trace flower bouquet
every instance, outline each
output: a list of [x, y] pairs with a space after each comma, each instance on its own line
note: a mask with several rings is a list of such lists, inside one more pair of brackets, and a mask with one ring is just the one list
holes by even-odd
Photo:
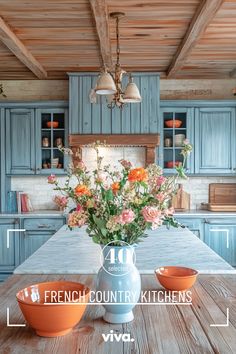
[[76, 166], [70, 166], [64, 187], [60, 185], [55, 175], [48, 176], [48, 182], [54, 185], [54, 189], [62, 193], [64, 199], [56, 198], [58, 204], [66, 205], [69, 199], [73, 201], [74, 207], [68, 215], [68, 224], [69, 228], [80, 227], [87, 224], [87, 232], [94, 242], [102, 245], [111, 244], [118, 246], [125, 242], [131, 245], [140, 242], [146, 236], [145, 231], [149, 229], [155, 229], [162, 225], [173, 226], [177, 227], [179, 225], [173, 217], [174, 210], [170, 206], [170, 202], [177, 189], [177, 177], [185, 178], [184, 168], [187, 156], [191, 153], [192, 147], [186, 139], [182, 148], [183, 161], [183, 165], [176, 167], [177, 174], [170, 177], [165, 177], [161, 168], [155, 164], [150, 165], [146, 168], [140, 167], [135, 169], [130, 162], [125, 160], [120, 160], [121, 170], [119, 171], [113, 169], [108, 165], [103, 167], [103, 158], [99, 154], [99, 146], [107, 146], [98, 142], [92, 145], [96, 152], [97, 165], [96, 169], [91, 173], [87, 169], [84, 162], [80, 161]]
[[[98, 272], [96, 288], [102, 295], [105, 309], [104, 320], [110, 323], [125, 323], [133, 320], [133, 308], [139, 299], [141, 288], [141, 280], [139, 272], [135, 265], [134, 256], [134, 245], [141, 241], [146, 236], [145, 231], [149, 229], [155, 229], [164, 224], [168, 226], [179, 226], [173, 216], [174, 209], [170, 207], [170, 202], [177, 189], [177, 176], [185, 177], [184, 165], [178, 166], [176, 176], [164, 177], [162, 169], [156, 163], [145, 167], [134, 168], [130, 162], [125, 160], [120, 160], [121, 170], [112, 169], [110, 165], [103, 167], [103, 158], [99, 154], [99, 148], [100, 144], [94, 143], [93, 146], [96, 152], [97, 167], [91, 174], [82, 161], [71, 166], [64, 186], [60, 186], [58, 181], [54, 175], [48, 176], [48, 182], [54, 185], [54, 189], [61, 192], [65, 199], [56, 198], [56, 202], [60, 205], [72, 200], [74, 207], [68, 215], [68, 228], [87, 226], [87, 232], [94, 242], [102, 245], [103, 263]], [[185, 141], [182, 151], [184, 164], [192, 148], [188, 141]], [[107, 303], [104, 298], [110, 293], [114, 295], [121, 294], [121, 296], [114, 305], [111, 301]], [[132, 293], [132, 300], [127, 301], [125, 296]]]

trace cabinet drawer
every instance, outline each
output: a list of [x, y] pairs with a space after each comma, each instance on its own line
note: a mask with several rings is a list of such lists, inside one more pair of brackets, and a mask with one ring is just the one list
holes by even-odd
[[28, 219], [24, 219], [24, 227], [26, 230], [37, 230], [39, 231], [54, 230], [56, 231], [63, 226], [65, 222], [64, 219], [65, 218], [49, 218], [51, 219], [46, 218], [34, 219], [30, 218]]
[[200, 228], [202, 223], [200, 219], [192, 219], [177, 217], [178, 222], [179, 222], [185, 226], [190, 229], [196, 229]]

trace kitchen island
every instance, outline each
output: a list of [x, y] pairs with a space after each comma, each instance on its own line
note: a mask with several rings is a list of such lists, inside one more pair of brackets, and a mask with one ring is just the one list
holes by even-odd
[[[141, 274], [152, 274], [157, 267], [168, 265], [180, 265], [196, 269], [203, 274], [236, 274], [236, 270], [232, 267], [213, 251], [190, 231], [186, 228], [172, 228], [168, 230], [164, 227], [154, 231], [149, 231], [149, 237], [145, 238], [143, 242], [136, 247], [136, 265]], [[14, 270], [14, 274], [96, 274], [101, 266], [101, 249], [99, 245], [93, 243], [86, 233], [86, 228], [70, 231], [65, 224], [61, 229], [54, 234], [47, 242], [22, 264]]]

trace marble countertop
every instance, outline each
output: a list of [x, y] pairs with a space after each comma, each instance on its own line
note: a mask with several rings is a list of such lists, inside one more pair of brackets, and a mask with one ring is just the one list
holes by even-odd
[[28, 218], [41, 217], [45, 218], [46, 217], [60, 217], [64, 216], [63, 212], [56, 210], [35, 210], [35, 211], [24, 213], [14, 213], [6, 212], [0, 213], [0, 218], [6, 218], [4, 217], [15, 218]]
[[[233, 268], [199, 239], [190, 230], [181, 228], [167, 230], [164, 226], [159, 229], [149, 232], [149, 237], [145, 238], [143, 242], [138, 245], [136, 249], [136, 265], [141, 274], [153, 274], [154, 269], [161, 266], [168, 265], [180, 265], [193, 268], [204, 274], [236, 274], [236, 270]], [[101, 249], [99, 245], [93, 243], [86, 233], [84, 228], [71, 231], [65, 225], [41, 247], [14, 271], [15, 274], [96, 274], [101, 266], [100, 256], [101, 254]]]

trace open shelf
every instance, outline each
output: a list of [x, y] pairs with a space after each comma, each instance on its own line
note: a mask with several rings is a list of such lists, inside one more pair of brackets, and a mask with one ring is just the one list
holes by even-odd
[[[181, 155], [182, 145], [187, 136], [187, 112], [178, 112], [172, 111], [174, 112], [164, 112], [163, 115], [163, 158], [164, 168], [168, 170], [175, 168], [176, 163], [183, 163], [183, 156]], [[181, 126], [175, 129], [175, 120], [182, 121]], [[173, 121], [173, 127], [167, 127], [165, 121]], [[178, 146], [174, 145], [176, 140], [178, 141]]]
[[[64, 154], [58, 148], [64, 147], [65, 141], [65, 113], [63, 112], [60, 113], [54, 112], [41, 113], [41, 160], [42, 158], [41, 165], [42, 169], [46, 172], [47, 170], [56, 169], [64, 169]], [[54, 128], [53, 125], [56, 121], [58, 126]], [[47, 126], [51, 123], [51, 127]]]

